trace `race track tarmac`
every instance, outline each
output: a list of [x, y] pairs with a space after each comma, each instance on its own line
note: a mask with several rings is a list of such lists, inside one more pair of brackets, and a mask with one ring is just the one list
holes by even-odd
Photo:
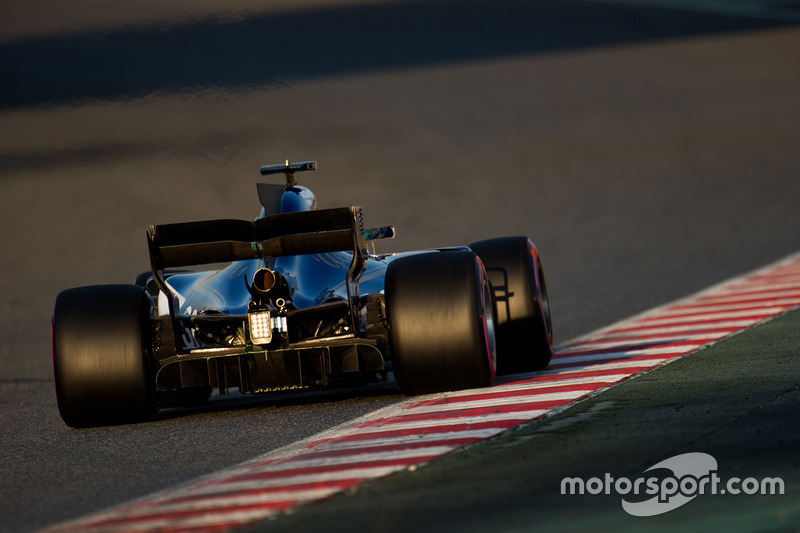
[[259, 164], [316, 158], [320, 170], [302, 177], [324, 206], [362, 205], [369, 225], [395, 224], [399, 236], [383, 248], [388, 251], [463, 244], [507, 233], [529, 235], [543, 253], [557, 343], [800, 251], [800, 150], [800, 33], [791, 1], [768, 9], [667, 9], [651, 3], [554, 1], [528, 2], [383, 1], [363, 2], [277, 2], [265, 8], [246, 0], [219, 6], [182, 1], [169, 6], [115, 2], [113, 8], [79, 0], [66, 12], [54, 1], [37, 5], [11, 1], [0, 7], [0, 225], [0, 428], [0, 520], [7, 531], [27, 531], [163, 489], [240, 462], [403, 399], [391, 385], [326, 394], [212, 401], [208, 409], [164, 412], [155, 423], [75, 431], [59, 419], [52, 384], [48, 321], [59, 290], [87, 284], [128, 283], [149, 267], [144, 233], [149, 224], [211, 218], [248, 218], [257, 215], [256, 184]]

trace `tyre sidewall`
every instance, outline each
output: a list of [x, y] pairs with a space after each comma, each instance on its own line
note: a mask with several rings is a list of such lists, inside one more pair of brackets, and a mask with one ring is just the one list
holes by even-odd
[[481, 264], [476, 255], [468, 251], [446, 251], [406, 257], [391, 262], [387, 271], [385, 289], [392, 361], [396, 381], [401, 390], [409, 395], [486, 386], [494, 377], [494, 353], [489, 353], [484, 317], [483, 300], [484, 286], [488, 284]]
[[548, 296], [541, 259], [535, 246], [527, 237], [513, 236], [486, 240], [471, 244], [470, 248], [475, 251], [484, 263], [492, 287], [497, 334], [498, 374], [536, 370], [546, 367], [553, 355], [553, 339]]
[[52, 341], [54, 378], [59, 410], [66, 423], [74, 427], [132, 422], [151, 418], [156, 412], [154, 369], [151, 353], [151, 339], [150, 330], [151, 304], [143, 288], [130, 285], [111, 285], [75, 288], [58, 294], [52, 320]]

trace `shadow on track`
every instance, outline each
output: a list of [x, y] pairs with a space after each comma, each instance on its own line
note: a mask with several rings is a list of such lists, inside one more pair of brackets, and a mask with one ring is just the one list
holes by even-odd
[[156, 92], [177, 92], [216, 88], [239, 90], [257, 86], [279, 87], [299, 80], [340, 76], [371, 71], [553, 52], [781, 26], [790, 22], [648, 7], [555, 1], [530, 2], [518, 0], [439, 0], [398, 2], [259, 15], [234, 23], [212, 19], [168, 26], [150, 25], [21, 39], [0, 43], [0, 68], [6, 81], [0, 88], [0, 109], [105, 99], [133, 98]]
[[202, 406], [166, 408], [159, 412], [154, 422], [177, 419], [198, 415], [202, 415], [214, 413], [223, 414], [237, 413], [246, 410], [309, 406], [320, 404], [335, 404], [341, 402], [350, 402], [357, 398], [388, 398], [395, 396], [400, 400], [408, 398], [399, 392], [393, 383], [382, 383], [368, 386], [352, 387], [324, 390], [280, 392], [251, 395], [235, 393], [227, 396], [213, 395], [207, 403]]

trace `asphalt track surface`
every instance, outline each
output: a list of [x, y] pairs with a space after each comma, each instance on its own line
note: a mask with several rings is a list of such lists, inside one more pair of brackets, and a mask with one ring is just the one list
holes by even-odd
[[306, 179], [324, 206], [362, 204], [369, 224], [395, 224], [400, 235], [385, 249], [400, 250], [466, 243], [495, 235], [529, 234], [545, 259], [557, 338], [562, 341], [800, 250], [800, 150], [800, 38], [793, 3], [744, 9], [666, 9], [650, 4], [586, 2], [351, 2], [342, 7], [281, 6], [254, 11], [242, 0], [242, 12], [186, 7], [186, 15], [147, 4], [134, 8], [119, 2], [112, 11], [86, 2], [63, 14], [53, 5], [4, 3], [0, 19], [0, 64], [6, 81], [0, 90], [0, 220], [2, 224], [0, 327], [0, 521], [8, 531], [26, 531], [138, 497], [237, 463], [402, 399], [391, 386], [329, 394], [215, 401], [205, 410], [166, 412], [153, 424], [74, 431], [62, 424], [55, 405], [49, 356], [49, 316], [57, 292], [84, 284], [128, 282], [148, 267], [143, 233], [148, 224], [206, 218], [255, 216], [257, 165], [285, 159], [318, 159], [321, 169]]

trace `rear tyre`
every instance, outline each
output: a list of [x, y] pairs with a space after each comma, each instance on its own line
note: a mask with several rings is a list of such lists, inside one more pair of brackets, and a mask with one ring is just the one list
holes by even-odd
[[444, 251], [402, 257], [390, 263], [386, 275], [385, 293], [392, 365], [396, 383], [402, 392], [411, 395], [488, 386], [495, 374], [494, 320], [488, 281], [482, 264], [476, 255], [469, 251]]
[[537, 249], [528, 238], [515, 236], [491, 239], [474, 243], [469, 246], [482, 259], [492, 288], [497, 335], [498, 373], [526, 372], [546, 368], [553, 355], [553, 337], [548, 296], [542, 264]]
[[52, 319], [52, 341], [54, 378], [59, 411], [64, 421], [71, 427], [83, 427], [134, 422], [152, 419], [157, 411], [153, 363], [151, 353], [151, 301], [142, 287], [131, 285], [110, 285], [77, 288], [64, 291], [58, 295]]

